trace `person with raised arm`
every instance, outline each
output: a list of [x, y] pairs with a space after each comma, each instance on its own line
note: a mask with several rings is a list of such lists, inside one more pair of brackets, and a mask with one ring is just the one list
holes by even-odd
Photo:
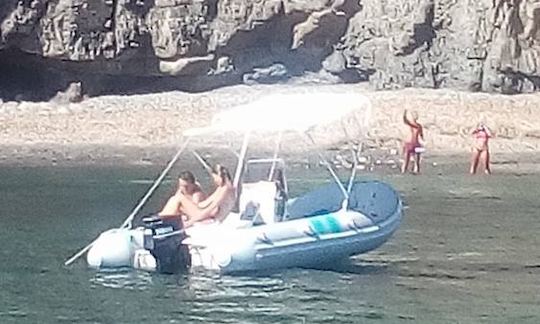
[[411, 157], [415, 156], [415, 163], [413, 169], [414, 173], [420, 173], [420, 155], [424, 152], [424, 148], [421, 143], [424, 139], [423, 127], [418, 121], [418, 116], [417, 112], [412, 111], [411, 115], [411, 119], [408, 118], [408, 113], [405, 109], [403, 116], [403, 120], [405, 124], [409, 127], [410, 131], [410, 137], [404, 141], [403, 148], [403, 164], [401, 170], [402, 173], [405, 173], [408, 169]]
[[480, 160], [484, 161], [483, 162], [484, 168], [484, 172], [491, 175], [490, 162], [489, 139], [492, 138], [492, 134], [488, 127], [484, 123], [479, 123], [476, 128], [471, 132], [474, 138], [474, 142], [472, 148], [472, 152], [470, 168], [470, 174], [475, 174], [477, 170]]

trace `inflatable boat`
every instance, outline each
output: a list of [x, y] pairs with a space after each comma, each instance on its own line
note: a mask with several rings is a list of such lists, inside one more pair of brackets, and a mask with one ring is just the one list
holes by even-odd
[[242, 214], [229, 214], [227, 221], [196, 225], [184, 231], [180, 222], [151, 217], [144, 220], [143, 225], [134, 229], [121, 229], [109, 231], [102, 234], [87, 255], [88, 265], [97, 268], [132, 267], [145, 270], [169, 273], [185, 269], [191, 266], [217, 270], [224, 273], [294, 267], [311, 267], [318, 266], [375, 249], [386, 241], [399, 226], [402, 212], [402, 205], [398, 195], [390, 186], [379, 181], [354, 182], [349, 207], [343, 208], [338, 185], [329, 185], [313, 191], [294, 200], [286, 206], [287, 219], [277, 222], [267, 223], [262, 219], [243, 219]]
[[[299, 94], [264, 99], [253, 105], [234, 108], [217, 116], [209, 127], [188, 130], [184, 133], [188, 138], [233, 133], [243, 135], [242, 145], [238, 154], [234, 185], [237, 190], [237, 206], [222, 221], [202, 222], [185, 229], [180, 218], [149, 216], [135, 223], [135, 216], [187, 146], [181, 148], [120, 228], [105, 231], [93, 242], [67, 261], [67, 265], [87, 252], [87, 264], [96, 269], [129, 267], [150, 271], [172, 273], [191, 268], [213, 269], [225, 273], [265, 270], [290, 267], [315, 267], [373, 250], [388, 240], [399, 226], [403, 210], [400, 196], [390, 185], [377, 181], [355, 181], [357, 152], [353, 150], [355, 161], [348, 181], [342, 181], [320, 152], [319, 157], [335, 181], [294, 198], [289, 197], [285, 162], [279, 155], [285, 133], [307, 136], [315, 152], [321, 147], [316, 145], [315, 135], [326, 134], [317, 127], [324, 122], [327, 133], [328, 127], [342, 129], [346, 135], [360, 138], [353, 132], [367, 128], [365, 122], [371, 105], [363, 96], [337, 94]], [[249, 158], [248, 147], [262, 132], [262, 140], [274, 132], [278, 133], [274, 152], [270, 158], [259, 159]], [[290, 118], [274, 118], [285, 107]], [[313, 102], [308, 110], [300, 108], [305, 100]], [[206, 167], [204, 160], [194, 151], [195, 156]], [[254, 176], [251, 171], [257, 169], [259, 176]], [[330, 103], [336, 107], [328, 109]]]

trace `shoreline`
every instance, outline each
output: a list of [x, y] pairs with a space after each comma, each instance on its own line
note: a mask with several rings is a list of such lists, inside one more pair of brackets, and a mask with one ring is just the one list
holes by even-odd
[[[60, 146], [33, 144], [21, 146], [12, 146], [0, 145], [0, 168], [47, 168], [108, 167], [153, 167], [164, 168], [180, 147], [164, 146], [159, 147], [129, 146], [79, 145]], [[540, 173], [540, 152], [520, 153], [497, 153], [492, 156], [492, 168], [495, 175], [502, 174], [526, 175], [532, 173]], [[422, 166], [423, 174], [440, 175], [445, 170], [462, 168], [464, 175], [468, 173], [470, 155], [465, 153], [447, 152], [428, 153], [423, 156]], [[389, 154], [387, 150], [372, 150], [364, 151], [362, 155], [370, 158], [371, 162], [359, 166], [358, 171], [365, 174], [395, 174], [399, 176], [400, 156], [395, 154]], [[322, 168], [315, 153], [285, 153], [284, 157], [287, 165], [295, 167], [301, 166], [307, 168], [318, 167]], [[347, 159], [347, 152], [332, 150], [326, 150], [325, 157], [338, 169], [351, 169], [336, 161], [336, 155], [344, 155]], [[209, 161], [213, 162], [217, 159], [231, 163], [233, 157], [230, 151], [213, 150]], [[180, 156], [180, 161], [185, 158], [191, 158], [191, 154], [186, 152]], [[211, 153], [209, 148], [198, 151], [206, 156]], [[480, 169], [479, 176], [483, 175]]]
[[374, 156], [383, 156], [400, 159], [395, 153], [401, 152], [401, 141], [408, 132], [401, 119], [404, 109], [417, 111], [426, 133], [427, 156], [461, 156], [470, 154], [471, 131], [479, 121], [485, 122], [496, 135], [489, 143], [495, 163], [498, 159], [510, 160], [512, 155], [527, 156], [540, 152], [540, 94], [533, 94], [510, 96], [479, 93], [469, 93], [447, 90], [408, 89], [392, 91], [373, 91], [357, 84], [319, 85], [277, 84], [279, 85], [232, 86], [201, 93], [169, 92], [140, 95], [93, 97], [79, 103], [59, 104], [48, 102], [0, 102], [0, 165], [108, 164], [121, 163], [129, 164], [166, 163], [182, 143], [182, 132], [188, 128], [207, 125], [215, 113], [237, 105], [249, 102], [268, 94], [329, 91], [339, 93], [362, 93], [370, 99], [372, 106], [372, 113], [367, 144]]

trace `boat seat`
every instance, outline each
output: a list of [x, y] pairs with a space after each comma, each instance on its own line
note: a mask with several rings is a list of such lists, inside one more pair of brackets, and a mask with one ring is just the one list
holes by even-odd
[[253, 183], [244, 183], [242, 186], [242, 190], [239, 201], [241, 219], [248, 220], [252, 220], [254, 225], [263, 224], [271, 224], [281, 220], [281, 216], [279, 212], [279, 204], [283, 204], [279, 199], [279, 194], [277, 184], [272, 181], [260, 181]]

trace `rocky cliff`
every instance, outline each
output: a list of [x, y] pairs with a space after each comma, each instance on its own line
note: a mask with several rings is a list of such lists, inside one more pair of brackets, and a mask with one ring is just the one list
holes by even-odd
[[113, 0], [1, 0], [0, 8], [0, 97], [10, 91], [41, 80], [36, 86], [44, 88], [60, 87], [63, 81], [79, 80], [94, 93], [106, 92], [112, 88], [125, 89], [154, 85], [158, 88], [179, 88], [197, 90], [231, 83], [272, 82], [309, 74], [325, 80], [350, 82], [369, 81], [377, 90], [404, 87], [451, 88], [504, 93], [534, 92], [540, 85], [540, 1], [536, 0]]

